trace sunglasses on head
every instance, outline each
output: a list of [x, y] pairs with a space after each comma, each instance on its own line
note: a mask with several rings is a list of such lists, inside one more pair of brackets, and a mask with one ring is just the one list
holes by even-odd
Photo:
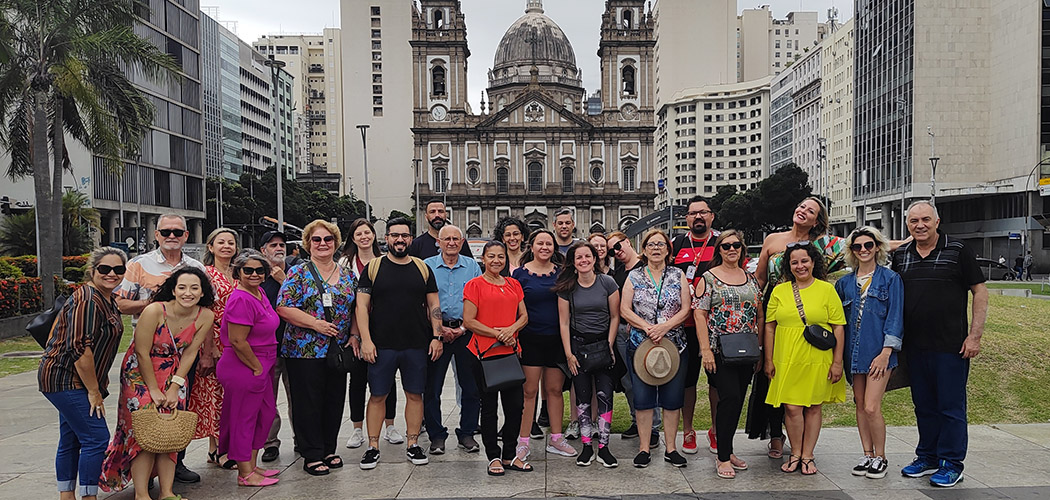
[[126, 266], [124, 265], [112, 266], [101, 264], [95, 266], [96, 271], [103, 275], [107, 275], [113, 272], [117, 275], [121, 275], [125, 274], [126, 270]]
[[166, 238], [173, 235], [176, 237], [181, 237], [187, 232], [182, 229], [159, 229], [158, 231], [162, 236]]
[[860, 243], [854, 243], [850, 245], [850, 249], [854, 252], [859, 252], [862, 248], [869, 251], [875, 247], [875, 241], [867, 241], [862, 244]]
[[740, 250], [744, 245], [740, 242], [733, 242], [731, 243], [724, 243], [720, 244], [720, 249], [727, 251], [731, 249]]
[[249, 275], [256, 274], [262, 276], [266, 274], [265, 266], [261, 266], [257, 267], [242, 267], [240, 271], [246, 276], [251, 276]]
[[322, 238], [321, 236], [311, 236], [311, 242], [316, 243], [321, 243], [322, 241], [326, 243], [331, 243], [335, 241], [335, 237], [330, 235]]
[[798, 248], [804, 247], [810, 244], [810, 242], [808, 241], [800, 241], [796, 242], [788, 243], [786, 246], [787, 249]]

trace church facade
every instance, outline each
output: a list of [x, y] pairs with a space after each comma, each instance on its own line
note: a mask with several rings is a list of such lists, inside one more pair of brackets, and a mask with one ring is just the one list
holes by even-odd
[[446, 198], [453, 222], [462, 227], [471, 238], [490, 238], [498, 219], [508, 216], [520, 217], [533, 227], [553, 227], [554, 212], [564, 207], [575, 211], [577, 236], [624, 228], [652, 211], [656, 186], [653, 143], [655, 116], [653, 19], [643, 0], [606, 0], [598, 54], [601, 62], [601, 105], [588, 112], [587, 97], [571, 44], [557, 24], [543, 13], [542, 0], [527, 0], [526, 13], [507, 30], [496, 51], [480, 113], [473, 113], [467, 99], [467, 60], [469, 56], [465, 19], [458, 0], [421, 0], [413, 12], [413, 129], [415, 157], [421, 159], [415, 179], [417, 196], [423, 203], [432, 198]]

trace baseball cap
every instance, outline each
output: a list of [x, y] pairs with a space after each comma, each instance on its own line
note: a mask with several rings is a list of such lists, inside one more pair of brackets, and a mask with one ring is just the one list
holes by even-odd
[[259, 245], [261, 247], [265, 246], [269, 241], [276, 237], [278, 237], [287, 242], [287, 237], [285, 233], [278, 231], [268, 231], [262, 235]]

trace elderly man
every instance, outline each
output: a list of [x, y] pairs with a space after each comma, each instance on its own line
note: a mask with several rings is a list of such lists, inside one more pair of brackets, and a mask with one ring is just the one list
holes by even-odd
[[[904, 344], [919, 435], [915, 461], [902, 469], [903, 476], [920, 477], [931, 474], [930, 482], [935, 486], [952, 487], [960, 480], [968, 444], [966, 385], [971, 359], [978, 354], [988, 306], [988, 294], [984, 278], [973, 253], [960, 240], [938, 232], [939, 217], [935, 206], [925, 200], [912, 203], [907, 212], [906, 224], [913, 240], [899, 247], [892, 255], [892, 268], [900, 274], [904, 283]], [[973, 293], [972, 319], [967, 326], [967, 298]]]
[[[260, 251], [267, 258], [271, 265], [271, 272], [261, 286], [272, 306], [276, 310], [276, 302], [280, 288], [286, 277], [286, 235], [278, 231], [265, 232], [260, 241]], [[280, 412], [276, 412], [274, 417], [269, 436], [264, 446], [264, 451], [261, 458], [263, 462], [272, 462], [279, 457], [281, 441], [278, 436], [282, 422]], [[291, 394], [289, 390], [287, 373], [285, 369], [284, 358], [278, 358], [273, 371], [274, 382], [273, 389], [276, 398], [278, 385], [282, 378], [286, 396], [290, 400]], [[281, 320], [276, 331], [277, 344], [281, 344], [286, 326], [285, 320]], [[291, 421], [291, 404], [288, 404], [288, 417]]]
[[456, 368], [455, 373], [461, 392], [460, 426], [456, 430], [458, 445], [469, 453], [479, 452], [479, 446], [472, 436], [478, 426], [480, 411], [480, 401], [472, 367], [471, 353], [466, 348], [473, 335], [462, 326], [463, 296], [464, 285], [470, 280], [483, 274], [475, 259], [459, 255], [466, 237], [461, 229], [452, 225], [445, 225], [440, 229], [438, 240], [442, 253], [424, 260], [432, 270], [438, 287], [442, 319], [441, 336], [445, 344], [441, 357], [429, 363], [427, 369], [427, 384], [424, 396], [424, 420], [431, 443], [430, 452], [433, 456], [445, 453], [445, 442], [448, 436], [448, 429], [442, 425], [441, 396], [446, 375], [451, 361], [455, 356]]
[[[171, 274], [174, 269], [180, 266], [193, 266], [203, 270], [204, 266], [198, 261], [184, 254], [182, 249], [189, 237], [185, 218], [177, 214], [164, 214], [159, 217], [153, 238], [160, 244], [157, 249], [137, 256], [128, 262], [124, 280], [116, 291], [116, 302], [121, 313], [132, 315], [136, 321], [138, 316], [149, 303], [151, 297]], [[183, 462], [185, 449], [178, 454], [175, 475], [175, 480], [182, 483], [195, 483], [200, 481], [200, 475], [186, 468]], [[187, 395], [192, 388], [194, 369], [190, 369], [185, 388]]]
[[[449, 223], [447, 209], [442, 199], [434, 199], [426, 203], [424, 215], [429, 226], [428, 230], [414, 239], [409, 247], [409, 254], [420, 259], [426, 259], [440, 254], [439, 247], [442, 246], [438, 241], [440, 229]], [[473, 257], [469, 245], [463, 245], [459, 253], [468, 257]]]

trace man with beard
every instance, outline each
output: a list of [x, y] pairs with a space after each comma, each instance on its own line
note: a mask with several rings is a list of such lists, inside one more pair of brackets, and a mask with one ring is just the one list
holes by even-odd
[[428, 363], [439, 359], [443, 350], [442, 314], [435, 275], [422, 260], [408, 255], [412, 237], [409, 222], [401, 217], [387, 222], [386, 242], [389, 250], [388, 255], [371, 260], [361, 275], [357, 292], [357, 322], [361, 338], [361, 358], [370, 364], [368, 378], [371, 393], [366, 412], [369, 445], [359, 465], [364, 470], [375, 469], [379, 460], [379, 434], [386, 412], [386, 398], [394, 383], [395, 375], [399, 370], [406, 403], [405, 407], [407, 458], [415, 465], [425, 465], [430, 461], [418, 443], [423, 417], [423, 394], [425, 390]]
[[[715, 216], [707, 199], [702, 196], [695, 196], [689, 200], [686, 217], [686, 222], [689, 229], [688, 233], [676, 237], [673, 242], [674, 265], [684, 271], [691, 287], [695, 290], [695, 284], [707, 270], [716, 253], [714, 242], [720, 233], [711, 227]], [[699, 340], [697, 336], [695, 320], [690, 316], [684, 324], [687, 341], [688, 365], [686, 375], [684, 405], [682, 409], [683, 437], [682, 452], [693, 454], [697, 453], [696, 435], [693, 424], [697, 393], [697, 386], [702, 365], [701, 361]], [[710, 450], [713, 454], [718, 449], [714, 431], [714, 424], [718, 399], [717, 392], [710, 380], [708, 385], [712, 424], [708, 431]]]
[[[268, 260], [271, 266], [271, 273], [260, 286], [263, 290], [272, 307], [276, 308], [277, 299], [280, 288], [286, 277], [286, 235], [278, 231], [269, 231], [264, 233], [260, 241], [260, 251]], [[276, 412], [261, 458], [263, 462], [272, 462], [279, 457], [281, 441], [278, 436], [282, 422], [280, 413]], [[285, 367], [284, 358], [277, 357], [273, 372], [273, 388], [275, 399], [282, 377], [286, 395], [290, 400], [291, 394], [289, 390], [287, 373]], [[276, 331], [277, 344], [281, 345], [287, 322], [281, 320]], [[288, 418], [291, 422], [291, 405], [288, 404]]]
[[[446, 208], [444, 202], [438, 198], [427, 202], [425, 209], [425, 217], [429, 225], [429, 229], [414, 239], [408, 249], [409, 255], [422, 259], [426, 259], [438, 255], [440, 251], [437, 238], [441, 228], [449, 222]], [[468, 257], [473, 258], [469, 245], [465, 241], [459, 253]]]
[[573, 212], [568, 208], [562, 208], [555, 213], [555, 226], [556, 244], [560, 253], [565, 255], [569, 247], [573, 244], [580, 241], [573, 237], [573, 233], [575, 229], [575, 224]]

